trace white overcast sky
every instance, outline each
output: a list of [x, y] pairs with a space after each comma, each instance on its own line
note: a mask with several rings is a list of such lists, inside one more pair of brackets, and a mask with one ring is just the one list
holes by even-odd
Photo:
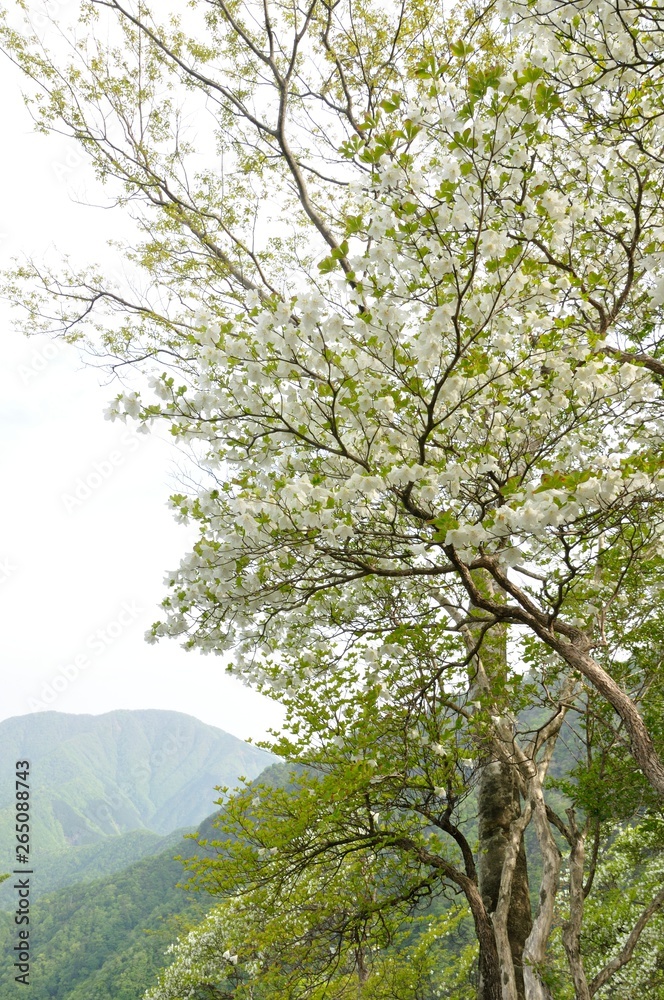
[[[2, 672], [0, 719], [46, 708], [60, 711], [96, 714], [119, 708], [153, 708], [183, 711], [243, 738], [261, 738], [269, 726], [279, 726], [280, 708], [225, 675], [221, 658], [187, 653], [171, 640], [148, 647], [142, 635], [158, 615], [165, 571], [176, 566], [193, 536], [173, 521], [166, 504], [182, 460], [165, 439], [132, 435], [125, 425], [104, 421], [103, 409], [118, 389], [81, 361], [75, 349], [41, 338], [29, 340], [17, 332], [12, 309], [0, 301], [3, 377], [0, 407], [0, 661]], [[0, 268], [7, 267], [12, 256], [46, 255], [54, 263], [62, 252], [83, 263], [105, 259], [104, 235], [121, 237], [125, 223], [120, 214], [77, 204], [75, 200], [102, 201], [89, 168], [72, 141], [36, 134], [22, 101], [18, 71], [0, 57], [0, 128], [5, 152], [0, 161], [3, 218], [0, 222]], [[80, 504], [74, 501], [83, 495], [81, 480], [94, 486]]]

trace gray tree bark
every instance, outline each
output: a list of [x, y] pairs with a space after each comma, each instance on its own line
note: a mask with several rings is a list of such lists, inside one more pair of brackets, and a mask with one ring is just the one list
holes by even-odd
[[[516, 766], [499, 760], [487, 762], [482, 771], [478, 792], [479, 836], [478, 879], [480, 893], [487, 911], [491, 914], [495, 912], [498, 902], [502, 875], [513, 826], [522, 815], [517, 780]], [[523, 954], [524, 946], [532, 928], [532, 920], [525, 848], [521, 837], [512, 880], [511, 896], [506, 930], [512, 959], [517, 997], [521, 1000], [525, 997], [523, 974]], [[480, 990], [481, 1000], [485, 997]]]

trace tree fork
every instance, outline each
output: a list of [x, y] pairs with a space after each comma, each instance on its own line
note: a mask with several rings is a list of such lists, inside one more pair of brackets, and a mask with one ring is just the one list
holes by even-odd
[[[510, 580], [493, 558], [483, 558], [483, 565], [503, 590], [516, 600], [518, 604], [501, 604], [489, 598], [477, 585], [470, 570], [459, 558], [453, 546], [445, 546], [445, 552], [457, 570], [467, 592], [475, 605], [495, 616], [497, 622], [512, 622], [526, 625], [567, 663], [585, 677], [615, 710], [622, 720], [629, 735], [633, 756], [651, 786], [660, 796], [664, 797], [664, 765], [656, 750], [651, 736], [633, 701], [594, 658], [588, 654], [589, 640], [579, 629], [560, 621], [550, 622], [548, 618], [519, 587]], [[586, 649], [579, 648], [579, 643], [584, 643]]]

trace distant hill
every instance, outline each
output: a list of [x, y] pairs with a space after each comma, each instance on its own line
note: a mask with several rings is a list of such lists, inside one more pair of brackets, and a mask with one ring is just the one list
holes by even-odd
[[93, 844], [103, 839], [136, 830], [146, 830], [163, 836], [178, 828], [195, 826], [212, 811], [216, 785], [236, 786], [240, 775], [253, 780], [274, 759], [267, 753], [193, 717], [175, 712], [155, 710], [117, 710], [99, 716], [44, 712], [11, 718], [0, 723], [0, 870], [13, 867], [14, 784], [13, 771], [16, 760], [28, 759], [31, 763], [32, 847], [36, 858], [74, 846]]
[[[172, 849], [173, 854], [180, 853], [189, 842], [183, 840], [185, 833], [196, 831], [194, 827], [179, 829], [165, 836], [146, 830], [137, 830], [111, 837], [105, 837], [94, 843], [59, 849], [54, 851], [40, 852], [37, 862], [36, 874], [31, 884], [31, 897], [33, 901], [48, 893], [72, 884], [91, 880], [120, 871], [137, 861]], [[15, 893], [12, 887], [12, 880], [0, 883], [0, 911], [13, 909], [15, 902]]]

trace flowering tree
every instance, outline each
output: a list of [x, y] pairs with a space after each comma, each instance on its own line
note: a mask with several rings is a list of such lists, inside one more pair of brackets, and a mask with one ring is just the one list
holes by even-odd
[[[343, 953], [327, 953], [316, 969], [310, 965], [296, 967], [291, 955], [279, 954], [284, 942], [283, 933], [275, 933], [274, 923], [265, 921], [265, 914], [246, 906], [226, 902], [215, 907], [200, 925], [179, 939], [169, 950], [174, 959], [161, 975], [157, 984], [145, 993], [145, 1000], [255, 1000], [277, 996], [290, 1000], [304, 996], [320, 1000], [332, 996], [341, 1000], [385, 1000], [397, 996], [403, 1000], [418, 1000], [431, 994], [433, 973], [440, 961], [440, 952], [458, 920], [457, 913], [427, 920], [416, 942], [398, 951], [392, 950], [385, 953], [371, 977], [359, 977]], [[460, 1000], [471, 996], [466, 985], [455, 982], [449, 971], [444, 980]], [[300, 934], [306, 923], [306, 900], [304, 918], [300, 912]]]
[[173, 961], [161, 975], [158, 985], [145, 993], [149, 1000], [190, 1000], [197, 998], [212, 1000], [232, 997], [246, 979], [242, 967], [238, 968], [238, 955], [230, 950], [227, 945], [240, 920], [232, 921], [233, 914], [230, 907], [219, 906], [209, 913], [204, 921], [170, 947], [167, 953], [174, 956]]
[[[650, 720], [662, 684], [658, 656], [639, 657], [630, 641], [656, 625], [661, 593], [664, 500], [661, 325], [664, 297], [662, 132], [664, 19], [657, 5], [621, 0], [464, 4], [453, 19], [425, 0], [381, 10], [368, 3], [261, 4], [226, 2], [192, 5], [189, 24], [161, 24], [146, 6], [101, 0], [82, 5], [84, 29], [69, 65], [50, 56], [38, 39], [5, 22], [7, 52], [37, 84], [37, 112], [44, 129], [64, 127], [84, 145], [104, 181], [121, 183], [119, 201], [142, 205], [144, 237], [131, 255], [150, 280], [133, 298], [92, 270], [58, 275], [28, 264], [8, 284], [28, 309], [27, 327], [84, 332], [120, 372], [127, 363], [150, 369], [151, 393], [120, 392], [108, 416], [170, 423], [174, 435], [191, 444], [210, 481], [193, 495], [172, 498], [177, 517], [198, 521], [201, 538], [170, 578], [170, 594], [151, 636], [173, 635], [206, 652], [236, 652], [233, 668], [248, 682], [294, 704], [308, 685], [332, 686], [350, 721], [374, 697], [387, 713], [409, 711], [425, 729], [443, 700], [478, 755], [484, 856], [496, 859], [473, 912], [480, 938], [484, 997], [546, 996], [542, 971], [561, 861], [544, 792], [547, 767], [566, 714], [582, 697], [598, 695], [655, 797], [664, 793], [660, 730]], [[528, 883], [520, 857], [524, 829], [532, 818], [544, 862], [539, 908], [510, 936], [507, 923]], [[546, 715], [535, 731], [519, 739], [514, 713], [535, 684]], [[323, 713], [319, 742], [349, 738]], [[212, 122], [207, 140], [184, 126], [190, 119]], [[577, 855], [588, 830], [566, 827]], [[582, 970], [576, 970], [577, 996], [590, 996]], [[526, 684], [518, 642], [533, 669]], [[94, 42], [112, 30], [118, 44]], [[185, 112], [174, 110], [184, 86]]]

